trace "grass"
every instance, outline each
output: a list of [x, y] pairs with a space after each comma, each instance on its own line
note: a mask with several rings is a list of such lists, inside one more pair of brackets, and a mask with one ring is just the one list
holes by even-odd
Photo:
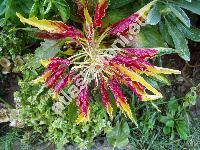
[[11, 150], [14, 142], [17, 141], [19, 141], [21, 137], [19, 133], [19, 130], [17, 129], [11, 129], [7, 132], [9, 133], [3, 133], [6, 135], [1, 136], [0, 139], [0, 150]]
[[[156, 130], [154, 130], [146, 134], [142, 134], [137, 131], [139, 130], [132, 130], [132, 137], [130, 137], [130, 143], [132, 147], [133, 150], [142, 150], [140, 149], [147, 150], [189, 150], [199, 150], [200, 148], [200, 119], [196, 118], [192, 124], [191, 131], [190, 135], [187, 141], [184, 141], [180, 139], [172, 140], [171, 141], [169, 136], [164, 136], [162, 132], [162, 128], [156, 128]], [[24, 132], [20, 129], [14, 128], [12, 128], [4, 135], [0, 137], [0, 150], [14, 150], [17, 145], [17, 149], [24, 150], [32, 150], [35, 146], [27, 144], [25, 144], [21, 141], [24, 141], [23, 136]], [[41, 148], [46, 150], [47, 148], [48, 150], [48, 146], [44, 148], [43, 146], [41, 147], [38, 145], [46, 145], [40, 141], [39, 144], [35, 144], [37, 145]]]
[[143, 135], [140, 133], [132, 131], [132, 135], [130, 138], [130, 142], [133, 148], [133, 150], [142, 150], [140, 149], [147, 150], [188, 150], [199, 150], [200, 148], [200, 119], [198, 118], [196, 118], [195, 122], [191, 123], [191, 130], [190, 135], [187, 141], [185, 141], [181, 139], [177, 139], [171, 140], [169, 136], [164, 136], [162, 130], [163, 129], [159, 127], [152, 131], [151, 131], [145, 135]]

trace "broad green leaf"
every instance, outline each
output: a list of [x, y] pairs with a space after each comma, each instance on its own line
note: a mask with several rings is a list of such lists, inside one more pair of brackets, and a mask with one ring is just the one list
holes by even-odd
[[6, 22], [10, 17], [12, 13], [12, 8], [11, 10], [12, 6], [12, 0], [8, 0], [8, 2], [6, 6], [5, 17]]
[[181, 52], [179, 54], [184, 60], [189, 61], [190, 59], [190, 53], [187, 43], [188, 45], [188, 41], [185, 38], [182, 32], [179, 31], [170, 21], [166, 20], [165, 19], [168, 29], [169, 33], [171, 36], [175, 45], [175, 48]]
[[12, 25], [17, 25], [15, 24], [19, 22], [19, 21], [16, 16], [16, 12], [19, 12], [23, 14], [23, 15], [28, 14], [33, 3], [33, 1], [31, 0], [22, 0], [24, 1], [18, 0], [5, 0], [6, 2], [6, 9], [5, 6], [5, 2], [2, 2], [0, 6], [0, 10], [1, 18], [4, 19], [4, 24], [9, 20], [14, 24]]
[[178, 104], [177, 99], [176, 101], [174, 97], [172, 97], [168, 103], [168, 110], [170, 114], [170, 115], [174, 117], [178, 109]]
[[169, 127], [174, 127], [174, 121], [172, 120], [170, 120], [166, 122], [166, 126]]
[[6, 6], [8, 1], [7, 0], [3, 0], [0, 4], [0, 16], [4, 14], [6, 10]]
[[159, 51], [157, 55], [155, 56], [160, 57], [167, 54], [171, 54], [180, 53], [180, 51], [175, 49], [169, 48], [160, 47], [158, 48], [154, 48]]
[[28, 14], [30, 11], [31, 5], [32, 7], [33, 1], [31, 0], [22, 0], [24, 1], [18, 0], [12, 0], [12, 4], [10, 9], [12, 9], [11, 13], [12, 11], [12, 16], [10, 16], [16, 18], [16, 12], [22, 12], [22, 14]]
[[70, 114], [68, 118], [72, 123], [76, 121], [77, 117], [77, 113], [73, 113], [77, 111], [77, 108], [75, 103], [74, 102], [74, 101], [70, 103], [67, 107], [67, 113]]
[[141, 30], [136, 36], [137, 42], [136, 40], [137, 44], [136, 46], [139, 47], [153, 48], [154, 47], [164, 47], [167, 45], [164, 45], [164, 41], [162, 37], [156, 27], [152, 26], [148, 27], [150, 26], [148, 26], [141, 29]]
[[48, 58], [53, 57], [60, 51], [60, 46], [61, 48], [62, 41], [54, 41], [50, 40], [46, 40], [40, 44], [42, 45], [36, 49], [35, 54], [34, 61], [32, 65], [33, 65], [33, 68], [37, 68], [41, 66], [40, 61], [43, 59], [47, 60]]
[[165, 124], [170, 120], [172, 119], [168, 116], [160, 116], [159, 119], [160, 122]]
[[163, 129], [163, 133], [166, 135], [170, 133], [171, 131], [170, 127], [165, 126]]
[[196, 42], [200, 42], [200, 29], [193, 27], [189, 28], [180, 23], [177, 23], [176, 25], [179, 30], [184, 33], [184, 34], [187, 38], [192, 40]]
[[183, 140], [187, 140], [188, 138], [188, 131], [189, 133], [188, 128], [188, 124], [183, 120], [179, 120], [181, 121], [177, 121], [176, 124], [176, 129], [179, 135]]
[[156, 4], [150, 11], [148, 14], [146, 22], [147, 24], [154, 25], [158, 24], [161, 19], [161, 14], [158, 7], [157, 6]]
[[123, 19], [124, 18], [129, 17], [127, 16], [131, 15], [132, 11], [128, 10], [130, 9], [125, 9], [124, 8], [120, 9], [117, 9], [111, 10], [108, 12], [110, 20], [110, 24], [113, 24]]
[[169, 5], [169, 7], [171, 10], [176, 16], [181, 22], [182, 20], [182, 24], [183, 23], [188, 27], [192, 26], [191, 25], [190, 20], [186, 13], [179, 7], [174, 5]]
[[53, 4], [57, 9], [58, 10], [63, 21], [65, 22], [69, 19], [70, 15], [70, 8], [66, 1], [64, 0], [53, 0]]
[[169, 33], [167, 29], [167, 25], [162, 21], [160, 21], [159, 24], [159, 30], [165, 42], [167, 42], [166, 46], [167, 44], [173, 47], [174, 46], [173, 41], [170, 34]]
[[128, 138], [130, 134], [130, 130], [127, 122], [123, 122], [121, 123], [117, 122], [116, 126], [110, 131], [109, 132], [108, 131], [106, 135], [109, 143], [110, 144], [114, 147], [118, 148], [122, 148], [126, 146], [129, 142], [129, 139]]
[[110, 0], [110, 4], [109, 8], [112, 9], [114, 9], [119, 8], [128, 4], [131, 2], [135, 1], [133, 0]]
[[196, 87], [192, 87], [190, 91], [188, 92], [184, 98], [184, 105], [183, 103], [184, 107], [187, 107], [191, 105], [195, 105], [196, 103], [197, 98], [198, 96], [196, 91]]
[[193, 0], [190, 2], [185, 1], [187, 0], [177, 0], [172, 3], [174, 3], [183, 8], [193, 12], [194, 13], [195, 13], [199, 15], [200, 15], [200, 1], [198, 0]]

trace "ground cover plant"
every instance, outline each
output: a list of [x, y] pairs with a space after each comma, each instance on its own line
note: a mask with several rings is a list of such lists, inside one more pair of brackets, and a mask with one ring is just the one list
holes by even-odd
[[[198, 149], [198, 112], [194, 114], [198, 108], [198, 102], [200, 87], [198, 42], [200, 41], [199, 18], [200, 0], [189, 1], [185, 0], [155, 0], [151, 1], [145, 0], [140, 1], [94, 0], [78, 0], [74, 1], [68, 0], [23, 1], [24, 5], [18, 0], [1, 0], [0, 5], [0, 24], [1, 28], [0, 49], [1, 80], [0, 89], [2, 132], [0, 144], [3, 149], [12, 149], [15, 143], [22, 149], [41, 148], [45, 145], [45, 149], [52, 148], [61, 149], [70, 145], [82, 149], [98, 148], [141, 149]], [[13, 128], [9, 128], [7, 123], [2, 122], [8, 122]]]

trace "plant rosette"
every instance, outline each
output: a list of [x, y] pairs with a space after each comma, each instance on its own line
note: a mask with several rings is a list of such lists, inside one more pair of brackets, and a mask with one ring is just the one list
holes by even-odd
[[[54, 40], [64, 40], [68, 44], [73, 43], [82, 48], [79, 50], [71, 50], [67, 52], [72, 56], [65, 58], [54, 57], [47, 60], [42, 60], [41, 63], [47, 68], [42, 75], [34, 81], [37, 82], [43, 81], [47, 87], [53, 90], [54, 94], [52, 96], [56, 100], [65, 87], [72, 89], [77, 89], [71, 99], [76, 99], [76, 104], [79, 109], [79, 115], [76, 123], [85, 122], [89, 120], [90, 106], [89, 108], [90, 100], [91, 86], [94, 85], [96, 89], [99, 89], [102, 98], [102, 102], [111, 118], [113, 117], [113, 109], [108, 92], [109, 89], [114, 97], [117, 105], [122, 111], [127, 116], [135, 123], [136, 123], [126, 97], [121, 90], [120, 85], [125, 85], [137, 96], [139, 100], [146, 101], [150, 101], [162, 98], [162, 94], [145, 80], [144, 76], [147, 76], [160, 79], [162, 75], [169, 74], [180, 74], [180, 71], [171, 69], [158, 67], [152, 64], [147, 60], [156, 57], [159, 52], [159, 49], [147, 48], [138, 48], [128, 47], [120, 48], [112, 47], [106, 39], [110, 37], [113, 38], [128, 34], [130, 26], [139, 22], [140, 23], [144, 22], [150, 9], [157, 2], [155, 0], [148, 4], [132, 15], [114, 24], [107, 28], [104, 28], [103, 21], [108, 4], [108, 0], [99, 0], [96, 6], [94, 15], [92, 15], [88, 12], [87, 3], [78, 0], [78, 4], [82, 6], [81, 10], [84, 17], [83, 31], [81, 31], [72, 26], [67, 25], [60, 21], [40, 20], [36, 17], [32, 17], [28, 19], [24, 18], [21, 14], [17, 13], [17, 15], [20, 19], [21, 22], [29, 24], [42, 30], [36, 33], [36, 36], [40, 38]], [[73, 91], [68, 92], [67, 94], [71, 94]]]

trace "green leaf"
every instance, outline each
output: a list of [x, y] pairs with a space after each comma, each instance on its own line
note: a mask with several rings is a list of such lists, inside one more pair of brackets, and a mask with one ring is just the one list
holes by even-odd
[[108, 12], [110, 20], [110, 24], [113, 24], [123, 19], [124, 18], [129, 17], [127, 16], [131, 15], [132, 11], [131, 11], [128, 9], [120, 8], [122, 9], [117, 9], [111, 10]]
[[39, 11], [39, 6], [40, 8], [39, 2], [40, 1], [36, 0], [32, 6], [29, 14], [29, 17], [37, 16], [37, 12]]
[[186, 13], [179, 7], [174, 5], [169, 5], [169, 7], [171, 10], [176, 16], [181, 22], [182, 20], [182, 24], [183, 23], [188, 27], [192, 26], [191, 25], [190, 20]]
[[6, 10], [6, 6], [8, 1], [7, 0], [3, 0], [0, 5], [0, 16], [4, 14]]
[[49, 1], [49, 2], [46, 9], [45, 8], [44, 13], [45, 15], [48, 14], [52, 7], [52, 1]]
[[58, 10], [63, 21], [65, 22], [69, 19], [70, 15], [70, 8], [66, 1], [64, 0], [53, 0], [53, 4], [57, 9]]
[[169, 45], [173, 47], [174, 46], [173, 41], [171, 37], [171, 36], [168, 31], [167, 26], [163, 21], [160, 21], [159, 24], [159, 30], [163, 38], [167, 43]]
[[171, 86], [171, 83], [169, 79], [164, 75], [160, 75], [159, 74], [152, 76], [155, 78], [160, 82], [169, 86], [170, 84]]
[[4, 25], [5, 19], [4, 18], [0, 18], [0, 26], [3, 27]]
[[172, 119], [168, 116], [160, 116], [159, 119], [160, 122], [165, 124], [170, 120]]
[[165, 19], [168, 29], [169, 33], [171, 36], [175, 45], [175, 48], [179, 50], [180, 52], [179, 54], [184, 60], [189, 61], [190, 59], [190, 53], [187, 43], [188, 45], [188, 41], [185, 38], [183, 34], [184, 33], [182, 33], [170, 22], [166, 20], [168, 19]]
[[33, 3], [33, 1], [31, 0], [22, 0], [24, 1], [18, 0], [7, 0], [0, 2], [0, 17], [1, 15], [0, 19], [4, 19], [3, 25], [4, 24], [8, 21], [8, 20], [15, 24], [18, 23], [19, 23], [19, 19], [15, 19], [17, 18], [16, 16], [16, 12], [18, 12], [24, 15], [27, 15], [28, 14]]
[[161, 19], [161, 14], [156, 4], [150, 11], [147, 16], [147, 21], [146, 22], [147, 24], [154, 25], [158, 24]]
[[184, 34], [187, 38], [192, 40], [196, 42], [200, 42], [200, 29], [193, 27], [189, 28], [180, 23], [177, 23], [176, 25], [179, 30], [184, 33]]
[[176, 124], [176, 129], [179, 135], [183, 140], [187, 140], [188, 138], [189, 129], [188, 131], [188, 124], [183, 120], [179, 120], [181, 121], [177, 121]]
[[169, 127], [174, 127], [174, 121], [172, 120], [170, 120], [166, 122], [166, 126]]
[[197, 98], [198, 96], [196, 91], [196, 87], [192, 87], [190, 91], [185, 95], [184, 100], [184, 105], [183, 103], [184, 107], [187, 107], [191, 105], [195, 105], [196, 103]]
[[76, 121], [75, 120], [77, 119], [77, 113], [73, 113], [76, 112], [77, 112], [77, 108], [75, 102], [71, 102], [67, 107], [67, 114], [71, 114], [67, 116], [69, 117], [68, 118], [72, 123]]
[[179, 106], [177, 101], [173, 96], [168, 103], [168, 110], [171, 115], [171, 116], [175, 116], [176, 113], [178, 109], [178, 105]]
[[165, 126], [163, 129], [163, 133], [166, 135], [170, 133], [171, 131], [170, 127]]
[[162, 37], [159, 32], [155, 26], [147, 26], [143, 28], [142, 29], [136, 36], [137, 42], [136, 40], [137, 44], [136, 46], [139, 47], [151, 48], [156, 47], [164, 47], [167, 45], [164, 45], [164, 41]]
[[119, 148], [123, 148], [124, 147], [129, 143], [129, 139], [128, 138], [130, 135], [130, 130], [127, 122], [123, 122], [121, 123], [117, 122], [116, 126], [110, 131], [106, 133], [108, 134], [106, 134], [109, 144], [110, 144], [115, 147]]
[[193, 0], [190, 2], [188, 2], [184, 0], [177, 0], [172, 3], [174, 3], [183, 8], [193, 12], [194, 13], [198, 14], [199, 16], [200, 14], [200, 8], [199, 10], [200, 6], [200, 1], [198, 0]]
[[128, 4], [131, 2], [135, 1], [133, 0], [122, 0], [118, 1], [114, 0], [110, 0], [110, 4], [109, 8], [112, 9], [114, 9], [119, 8]]
[[171, 54], [180, 53], [180, 51], [175, 49], [169, 48], [160, 47], [158, 48], [154, 48], [159, 51], [157, 55], [155, 56], [160, 57], [167, 54]]
[[61, 41], [46, 40], [40, 44], [42, 45], [36, 49], [34, 59], [32, 63], [33, 63], [32, 66], [33, 64], [33, 68], [39, 68], [41, 66], [40, 61], [40, 60], [45, 59], [47, 60], [48, 59], [51, 57], [54, 57], [60, 50], [61, 44], [62, 46], [62, 41]]

